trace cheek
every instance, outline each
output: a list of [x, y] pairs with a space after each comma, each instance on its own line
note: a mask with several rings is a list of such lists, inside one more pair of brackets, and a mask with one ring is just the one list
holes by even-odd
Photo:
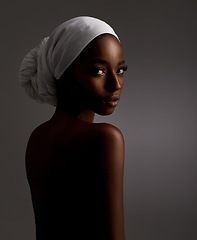
[[80, 78], [79, 81], [80, 87], [82, 88], [83, 92], [85, 92], [87, 95], [91, 95], [92, 97], [96, 96], [95, 97], [104, 95], [105, 90], [104, 85], [105, 87], [105, 80], [103, 79], [98, 79], [97, 77], [97, 79], [93, 77], [85, 76], [87, 77]]
[[96, 96], [101, 95], [105, 93], [105, 82], [103, 80], [99, 79], [93, 79], [93, 81], [90, 81], [88, 85], [88, 89], [90, 92], [91, 93], [95, 95]]
[[124, 78], [121, 85], [122, 87], [123, 89], [124, 83]]
[[121, 86], [121, 92], [124, 85], [124, 77], [122, 77], [119, 81], [119, 82]]

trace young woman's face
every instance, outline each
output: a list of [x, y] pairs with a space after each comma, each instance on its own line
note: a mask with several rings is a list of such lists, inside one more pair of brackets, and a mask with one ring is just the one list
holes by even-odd
[[124, 82], [124, 78], [123, 74], [126, 69], [121, 46], [118, 40], [114, 36], [107, 34], [99, 36], [95, 39], [89, 44], [78, 58], [75, 65], [74, 72], [74, 77], [76, 82], [79, 87], [78, 95], [79, 99], [79, 104], [83, 105], [84, 108], [91, 110], [101, 115], [108, 115], [112, 113], [117, 105], [119, 101]]

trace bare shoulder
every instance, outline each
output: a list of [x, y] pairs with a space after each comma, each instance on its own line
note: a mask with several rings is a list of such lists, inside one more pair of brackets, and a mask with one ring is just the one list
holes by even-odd
[[106, 123], [98, 123], [100, 124], [96, 124], [96, 130], [98, 131], [98, 135], [102, 140], [106, 140], [110, 139], [115, 141], [124, 142], [124, 140], [122, 132], [116, 127], [110, 124]]
[[96, 127], [96, 132], [95, 136], [96, 136], [98, 142], [97, 147], [99, 148], [97, 152], [98, 152], [98, 156], [108, 162], [114, 164], [114, 162], [119, 162], [119, 164], [123, 164], [124, 160], [124, 138], [122, 132], [116, 127], [110, 124], [104, 123], [98, 123]]

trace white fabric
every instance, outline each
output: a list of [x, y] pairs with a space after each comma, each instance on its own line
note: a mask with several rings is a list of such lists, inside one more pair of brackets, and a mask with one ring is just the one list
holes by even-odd
[[65, 22], [59, 26], [53, 31], [49, 37], [43, 39], [40, 44], [29, 52], [24, 58], [21, 64], [19, 72], [19, 82], [22, 87], [24, 87], [28, 95], [39, 102], [44, 102], [55, 106], [57, 105], [56, 86], [55, 79], [59, 79], [68, 67], [77, 57], [80, 53], [93, 39], [102, 34], [107, 33], [114, 35], [119, 41], [118, 37], [112, 28], [106, 23], [98, 19], [91, 17], [83, 17], [77, 17], [69, 20]]

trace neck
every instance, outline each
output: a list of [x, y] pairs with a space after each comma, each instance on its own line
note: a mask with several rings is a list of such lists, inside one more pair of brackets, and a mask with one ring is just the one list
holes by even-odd
[[75, 117], [80, 120], [87, 122], [93, 123], [95, 115], [95, 112], [92, 111], [88, 109], [72, 109], [74, 108], [70, 109], [69, 107], [64, 107], [59, 104], [58, 103], [56, 110], [57, 113], [64, 112], [71, 116]]
[[83, 121], [89, 122], [93, 123], [95, 115], [95, 113], [93, 111], [89, 110], [82, 110], [77, 116], [77, 118]]

